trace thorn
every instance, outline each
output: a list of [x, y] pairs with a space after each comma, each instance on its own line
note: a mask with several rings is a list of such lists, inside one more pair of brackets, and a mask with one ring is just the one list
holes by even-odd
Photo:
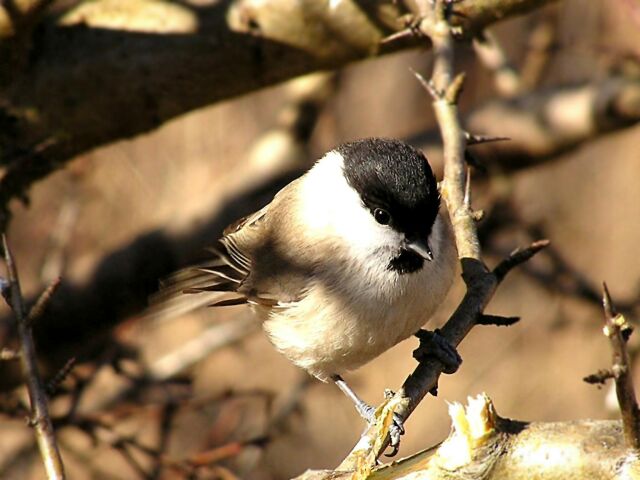
[[390, 35], [380, 40], [380, 44], [386, 44], [401, 40], [407, 39], [420, 38], [424, 38], [425, 36], [418, 26], [420, 22], [414, 16], [410, 16], [412, 17], [405, 23], [406, 28]]
[[471, 170], [469, 166], [467, 164], [466, 172], [465, 191], [464, 195], [463, 204], [466, 208], [470, 210], [471, 196]]
[[513, 317], [508, 317], [496, 315], [481, 314], [475, 324], [482, 325], [505, 326], [510, 326], [520, 321], [520, 317], [515, 316]]
[[479, 144], [495, 142], [506, 141], [511, 140], [511, 138], [507, 137], [494, 136], [476, 135], [472, 134], [466, 131], [464, 134], [467, 142], [467, 146], [477, 145]]
[[616, 377], [615, 376], [614, 372], [608, 369], [602, 369], [595, 373], [587, 376], [583, 377], [583, 381], [590, 384], [596, 384], [603, 385], [608, 379]]
[[38, 299], [29, 312], [26, 319], [27, 325], [30, 325], [44, 313], [53, 295], [59, 286], [61, 282], [61, 276], [52, 281], [50, 284], [42, 293], [38, 298]]
[[46, 389], [47, 395], [51, 396], [55, 393], [60, 385], [67, 377], [75, 366], [76, 361], [76, 357], [71, 357], [65, 364], [47, 384]]
[[445, 99], [451, 104], [457, 104], [460, 95], [463, 89], [464, 83], [466, 77], [465, 73], [459, 73], [453, 80], [450, 85], [446, 88]]
[[414, 37], [416, 35], [411, 28], [407, 28], [400, 31], [394, 33], [386, 37], [382, 38], [379, 42], [382, 46], [383, 45], [389, 44], [394, 42]]
[[427, 81], [421, 74], [410, 68], [410, 70], [416, 77], [423, 87], [430, 95], [434, 100], [441, 100], [443, 96], [442, 93], [437, 90], [431, 81]]
[[499, 282], [501, 282], [508, 273], [515, 267], [527, 261], [541, 250], [547, 247], [551, 243], [547, 238], [533, 242], [528, 248], [521, 250], [517, 250], [503, 260], [494, 268], [493, 272]]
[[603, 294], [602, 301], [605, 313], [608, 319], [613, 319], [617, 314], [614, 306], [613, 305], [611, 297], [606, 282], [603, 282]]

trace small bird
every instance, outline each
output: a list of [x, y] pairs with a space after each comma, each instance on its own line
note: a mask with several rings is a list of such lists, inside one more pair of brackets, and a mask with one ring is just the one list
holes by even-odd
[[327, 153], [306, 173], [283, 188], [267, 206], [229, 226], [224, 232], [212, 260], [193, 271], [181, 288], [186, 293], [223, 292], [232, 296], [215, 302], [209, 306], [248, 304], [259, 317], [270, 341], [288, 359], [322, 381], [333, 380], [354, 402], [360, 414], [368, 420], [372, 419], [373, 409], [359, 398], [342, 379], [341, 374], [361, 366], [420, 330], [443, 301], [452, 283], [456, 262], [455, 244], [446, 213], [440, 212], [440, 197], [435, 177], [424, 155], [404, 142], [389, 139], [371, 138], [344, 144]]

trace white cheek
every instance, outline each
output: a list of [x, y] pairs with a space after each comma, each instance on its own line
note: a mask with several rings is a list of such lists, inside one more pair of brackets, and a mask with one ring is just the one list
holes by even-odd
[[343, 158], [338, 152], [330, 152], [321, 159], [306, 176], [304, 185], [305, 193], [301, 211], [309, 233], [319, 238], [329, 235], [338, 237], [343, 240], [345, 245], [349, 245], [356, 257], [366, 256], [380, 249], [390, 249], [401, 244], [403, 237], [389, 227], [377, 223], [369, 211], [363, 204], [358, 194], [347, 182], [343, 174]]

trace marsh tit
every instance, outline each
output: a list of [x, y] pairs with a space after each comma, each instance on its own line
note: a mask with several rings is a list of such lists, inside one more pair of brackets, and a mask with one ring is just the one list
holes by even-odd
[[333, 380], [355, 403], [360, 414], [370, 420], [374, 410], [357, 397], [340, 376], [343, 372], [357, 368], [414, 334], [426, 323], [444, 299], [453, 280], [456, 262], [455, 244], [446, 214], [440, 211], [440, 198], [435, 177], [425, 157], [421, 152], [398, 140], [374, 138], [345, 144], [326, 154], [306, 173], [283, 188], [266, 207], [230, 225], [224, 232], [213, 260], [199, 268], [188, 278], [185, 293], [217, 292], [227, 294], [210, 306], [248, 304], [261, 320], [272, 344], [291, 361], [322, 381]]

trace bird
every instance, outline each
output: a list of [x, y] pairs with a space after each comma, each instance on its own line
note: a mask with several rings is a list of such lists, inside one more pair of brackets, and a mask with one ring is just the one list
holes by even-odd
[[[418, 333], [444, 300], [453, 282], [457, 256], [453, 234], [446, 211], [442, 207], [437, 181], [425, 156], [421, 151], [400, 140], [381, 138], [367, 138], [343, 144], [326, 153], [305, 173], [281, 189], [267, 206], [229, 225], [212, 251], [212, 259], [192, 269], [177, 284], [177, 289], [186, 294], [214, 294], [223, 296], [208, 305], [214, 307], [247, 304], [259, 319], [271, 343], [290, 361], [323, 382], [333, 381], [354, 403], [361, 416], [371, 421], [375, 410], [362, 400], [345, 382], [342, 375], [367, 363], [402, 341]], [[454, 348], [436, 338], [434, 351], [456, 365], [460, 361]], [[404, 432], [402, 425], [398, 425], [399, 434]]]

